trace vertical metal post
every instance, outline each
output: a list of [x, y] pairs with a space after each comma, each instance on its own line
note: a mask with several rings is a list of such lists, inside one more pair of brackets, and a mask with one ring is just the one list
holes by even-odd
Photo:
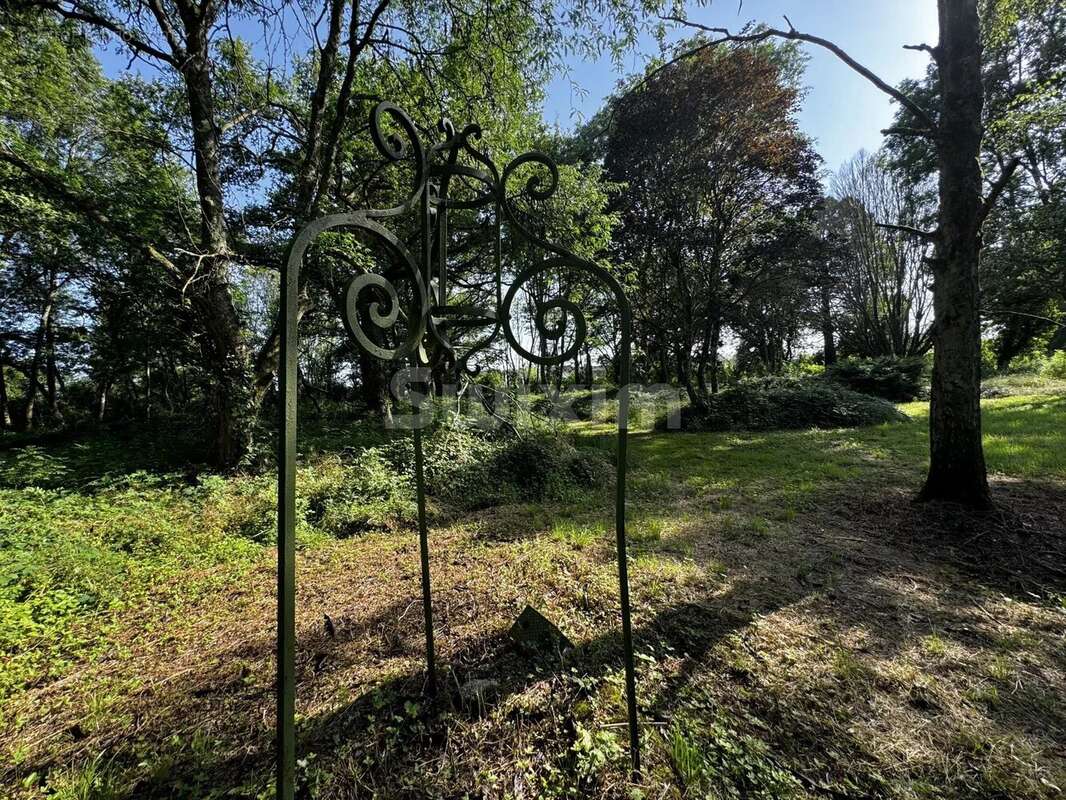
[[278, 475], [277, 597], [277, 756], [276, 795], [279, 800], [293, 800], [295, 788], [295, 479], [297, 403], [297, 315], [298, 265], [288, 264], [282, 270], [282, 333], [280, 347], [279, 387], [281, 399], [281, 429], [279, 433]]
[[[437, 251], [439, 263], [438, 274], [438, 294], [436, 301], [441, 307], [446, 306], [448, 286], [447, 279], [447, 270], [448, 220], [448, 207], [442, 203], [437, 210], [438, 221], [437, 232]], [[440, 197], [444, 198], [443, 192]]]
[[[425, 505], [424, 464], [421, 429], [423, 409], [419, 406], [413, 434], [415, 454], [416, 497], [418, 518], [422, 592], [425, 628], [428, 692], [431, 697], [436, 697], [437, 690], [429, 552]], [[421, 204], [422, 236], [422, 265], [426, 290], [431, 293], [432, 261], [432, 217], [428, 182], [422, 191]], [[434, 299], [431, 295], [423, 301], [426, 314]], [[443, 262], [440, 279], [442, 292], [444, 279]], [[444, 212], [442, 207], [437, 214]]]
[[618, 439], [616, 486], [616, 539], [625, 669], [628, 721], [632, 768], [634, 777], [640, 777], [640, 745], [636, 691], [634, 653], [632, 634], [626, 536], [625, 532], [626, 508], [627, 435], [629, 406], [630, 352], [628, 308], [623, 307], [623, 333], [618, 378], [619, 382]]
[[426, 519], [424, 477], [424, 461], [421, 430], [417, 423], [413, 432], [415, 456], [416, 497], [418, 520], [422, 594], [424, 614], [426, 645], [427, 675], [428, 691], [431, 697], [435, 697], [437, 692], [431, 585], [428, 534]]

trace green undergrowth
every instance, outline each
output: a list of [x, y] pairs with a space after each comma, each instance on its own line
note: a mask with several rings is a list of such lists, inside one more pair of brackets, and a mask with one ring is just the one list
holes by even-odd
[[[687, 431], [760, 431], [817, 428], [824, 429], [847, 428], [906, 421], [906, 417], [889, 401], [847, 389], [833, 382], [820, 378], [769, 378], [756, 381], [745, 382], [714, 395], [707, 396], [701, 405], [687, 405], [680, 409], [680, 429]], [[655, 426], [660, 430], [674, 429], [669, 417], [663, 416]]]
[[[141, 470], [119, 475], [124, 454], [114, 449], [112, 440], [101, 439], [101, 453], [92, 453], [92, 441], [79, 441], [52, 448], [29, 445], [0, 454], [0, 696], [27, 684], [62, 674], [75, 659], [106, 650], [106, 629], [120, 612], [138, 604], [156, 605], [194, 597], [203, 589], [234, 578], [276, 542], [277, 483], [274, 473], [224, 475]], [[463, 429], [440, 427], [425, 436], [426, 492], [440, 510], [481, 508], [504, 503], [574, 500], [607, 484], [611, 478], [610, 454], [594, 448], [577, 448], [568, 437], [534, 429], [519, 437], [493, 438]], [[348, 444], [331, 452], [311, 446], [297, 469], [297, 546], [303, 548], [328, 540], [412, 524], [415, 517], [412, 440], [410, 434], [370, 434], [370, 444]], [[90, 480], [84, 470], [93, 463], [105, 476]], [[359, 427], [342, 441], [358, 443]]]
[[[0, 457], [0, 697], [49, 682], [84, 661], [116, 650], [109, 634], [118, 618], [154, 630], [182, 623], [185, 604], [235, 584], [253, 565], [269, 563], [275, 537], [276, 480], [271, 471], [223, 476], [187, 470], [130, 468], [121, 447], [84, 441], [9, 448]], [[811, 515], [830, 513], [831, 498], [872, 496], [885, 487], [918, 487], [928, 457], [927, 403], [899, 406], [910, 420], [854, 428], [661, 434], [638, 428], [629, 433], [628, 529], [633, 585], [643, 616], [720, 583], [726, 593], [736, 576], [727, 557], [706, 551], [709, 539], [725, 549], [749, 547], [777, 552]], [[426, 480], [434, 527], [455, 530], [457, 518], [479, 522], [465, 555], [501, 558], [493, 576], [505, 586], [548, 575], [547, 611], [566, 631], [601, 636], [598, 603], [614, 603], [612, 484], [616, 439], [614, 423], [602, 418], [559, 428], [530, 426], [520, 437], [445, 425], [425, 434]], [[409, 432], [386, 433], [378, 425], [340, 424], [306, 431], [298, 464], [297, 546], [329, 553], [407, 540], [414, 517], [413, 448]], [[671, 691], [658, 698], [666, 721], [646, 732], [649, 772], [691, 797], [804, 797], [804, 788], [785, 764], [769, 715], [707, 699], [702, 693]], [[556, 747], [537, 750], [523, 779], [528, 797], [616, 796], [603, 787], [626, 773], [621, 676], [611, 670], [595, 679], [583, 677]], [[1066, 398], [1037, 393], [984, 400], [985, 447], [990, 472], [1035, 481], [1066, 481]], [[46, 782], [57, 797], [97, 797], [114, 783], [114, 797], [136, 797], [107, 755], [78, 769], [54, 769]], [[854, 663], [840, 654], [825, 661], [843, 683], [867, 680]], [[641, 664], [644, 697], [654, 697], [667, 684], [650, 661]], [[833, 560], [796, 568], [802, 576], [834, 573]], [[380, 737], [384, 742], [400, 723], [382, 710]], [[532, 690], [514, 698], [542, 710], [543, 697]], [[323, 770], [325, 782], [349, 780], [348, 772]], [[423, 725], [422, 714], [403, 716], [405, 726]], [[468, 512], [492, 506], [506, 506], [483, 517]], [[334, 766], [343, 754], [321, 752]], [[87, 463], [104, 476], [92, 478]]]
[[[203, 513], [209, 508], [219, 508], [220, 496], [233, 490], [223, 486], [195, 487], [140, 472], [110, 486], [86, 492], [34, 487], [0, 489], [0, 551], [4, 557], [0, 566], [0, 696], [26, 683], [60, 675], [78, 657], [106, 649], [106, 630], [117, 612], [148, 602], [165, 605], [179, 597], [187, 597], [251, 563], [258, 551], [252, 541], [228, 534], [224, 521]], [[225, 573], [212, 574], [221, 565]]]

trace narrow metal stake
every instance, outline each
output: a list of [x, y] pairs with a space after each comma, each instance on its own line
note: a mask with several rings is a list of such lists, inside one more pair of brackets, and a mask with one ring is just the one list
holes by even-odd
[[284, 317], [280, 349], [279, 389], [281, 398], [281, 432], [279, 438], [277, 574], [277, 740], [276, 793], [278, 800], [293, 800], [295, 788], [295, 480], [297, 401], [296, 394], [297, 372], [297, 270], [285, 265], [282, 276], [283, 308]]
[[640, 743], [637, 710], [634, 654], [632, 634], [625, 523], [627, 451], [629, 354], [625, 351], [622, 358], [619, 393], [617, 470], [616, 479], [616, 539], [625, 669], [628, 721], [632, 769], [634, 778], [639, 778], [641, 768], [640, 759]]
[[422, 591], [425, 626], [428, 690], [431, 697], [435, 697], [437, 692], [433, 622], [428, 535], [426, 520], [422, 436], [422, 431], [416, 426], [413, 432], [415, 457], [416, 496], [417, 500]]

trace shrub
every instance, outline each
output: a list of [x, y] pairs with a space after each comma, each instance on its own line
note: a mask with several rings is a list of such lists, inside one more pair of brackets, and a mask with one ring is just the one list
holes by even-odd
[[[525, 428], [520, 435], [501, 436], [455, 424], [437, 426], [423, 435], [424, 473], [427, 494], [457, 508], [481, 508], [512, 502], [558, 499], [606, 484], [611, 473], [610, 462], [599, 451], [576, 448], [569, 438], [549, 429]], [[414, 450], [411, 436], [404, 435], [379, 448], [373, 454], [396, 482], [378, 497], [383, 502], [413, 497]]]
[[828, 371], [829, 378], [853, 391], [884, 398], [896, 402], [906, 402], [916, 399], [922, 392], [922, 379], [925, 368], [923, 359], [917, 357], [899, 358], [884, 357], [873, 359], [845, 359], [832, 366]]
[[998, 361], [995, 344], [994, 340], [982, 339], [980, 355], [981, 363], [981, 378], [988, 378], [994, 376], [998, 370]]
[[1047, 360], [1043, 366], [1041, 372], [1043, 377], [1058, 379], [1066, 379], [1066, 350], [1056, 350]]
[[[687, 406], [681, 410], [681, 430], [757, 430], [853, 427], [903, 421], [908, 418], [893, 405], [885, 400], [849, 390], [829, 381], [814, 379], [768, 378], [747, 382], [707, 398], [703, 406]], [[667, 429], [665, 417], [656, 422], [659, 430]]]

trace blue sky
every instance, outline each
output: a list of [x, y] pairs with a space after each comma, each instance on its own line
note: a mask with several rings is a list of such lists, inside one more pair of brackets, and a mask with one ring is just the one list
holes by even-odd
[[[893, 86], [906, 78], [924, 76], [929, 59], [926, 53], [903, 50], [903, 44], [937, 43], [936, 0], [744, 0], [738, 14], [739, 0], [716, 0], [710, 7], [690, 4], [688, 18], [701, 23], [736, 30], [751, 19], [786, 28], [782, 15], [787, 15], [798, 30], [830, 39]], [[825, 50], [811, 45], [804, 45], [811, 58], [805, 78], [809, 89], [801, 118], [802, 128], [815, 139], [828, 169], [834, 170], [860, 149], [875, 150], [882, 144], [881, 130], [891, 123], [894, 111], [890, 99]], [[621, 76], [607, 57], [593, 63], [569, 59], [570, 75], [556, 78], [548, 87], [544, 115], [547, 122], [566, 129], [594, 114]], [[649, 38], [625, 58], [624, 68], [629, 74], [641, 71], [647, 58], [657, 52], [657, 45]]]

